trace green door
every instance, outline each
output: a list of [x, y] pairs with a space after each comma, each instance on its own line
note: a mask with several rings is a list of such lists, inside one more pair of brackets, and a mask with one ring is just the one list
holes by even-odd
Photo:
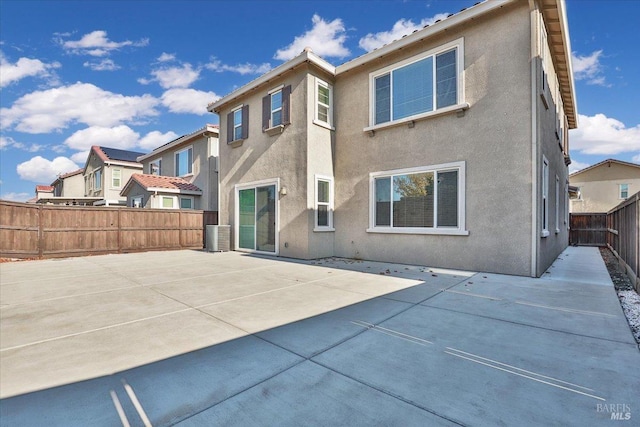
[[239, 248], [264, 252], [276, 253], [276, 185], [269, 185], [246, 189], [239, 190], [239, 205], [238, 244]]

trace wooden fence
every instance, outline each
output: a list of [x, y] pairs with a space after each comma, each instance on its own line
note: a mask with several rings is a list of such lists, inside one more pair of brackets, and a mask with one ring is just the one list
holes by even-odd
[[625, 268], [634, 285], [635, 289], [640, 292], [640, 213], [639, 192], [629, 198], [607, 213], [607, 225], [608, 229], [607, 244]]
[[173, 210], [139, 209], [120, 207], [91, 207], [40, 205], [0, 201], [0, 257], [11, 258], [44, 258], [175, 249], [202, 249], [204, 245], [204, 226], [218, 223], [217, 212], [193, 210]]
[[606, 246], [607, 242], [607, 213], [572, 213], [570, 216], [570, 223], [569, 244], [583, 246]]

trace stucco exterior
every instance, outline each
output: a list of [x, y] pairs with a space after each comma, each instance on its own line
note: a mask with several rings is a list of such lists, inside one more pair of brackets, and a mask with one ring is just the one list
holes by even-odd
[[620, 186], [626, 184], [628, 197], [640, 191], [640, 165], [609, 159], [590, 167], [574, 173], [569, 178], [570, 184], [579, 188], [580, 198], [571, 200], [571, 213], [590, 213], [607, 212], [626, 199], [620, 195]]
[[[85, 165], [84, 172], [84, 193], [86, 197], [94, 197], [101, 198], [93, 205], [126, 205], [126, 197], [120, 195], [121, 190], [130, 178], [132, 174], [141, 172], [142, 168], [142, 164], [135, 162], [129, 162], [114, 160], [103, 158], [104, 154], [99, 154], [100, 147], [92, 147]], [[100, 188], [96, 188], [95, 176], [99, 170], [102, 176]], [[119, 171], [120, 179], [114, 180], [114, 171]]]
[[[307, 50], [293, 60], [211, 105], [209, 110], [220, 115], [220, 222], [238, 230], [238, 189], [270, 181], [278, 184], [276, 255], [300, 258], [334, 256], [533, 276], [539, 276], [568, 244], [567, 219], [568, 199], [566, 195], [568, 150], [562, 79], [554, 70], [558, 46], [551, 49], [542, 35], [545, 21], [538, 2], [507, 2], [487, 3], [446, 23], [446, 30], [426, 29], [400, 41], [334, 68]], [[389, 171], [417, 171], [455, 168], [458, 179], [457, 228], [410, 229], [374, 226], [373, 178]], [[371, 110], [373, 77], [398, 64], [408, 64], [453, 46], [459, 63], [457, 101], [450, 107], [396, 121], [373, 125]], [[263, 130], [261, 119], [262, 98], [279, 85], [291, 86], [291, 122], [273, 136]], [[333, 227], [316, 228], [316, 177], [333, 179]], [[318, 78], [332, 86], [333, 118], [329, 126], [316, 123], [316, 86]], [[227, 116], [245, 105], [249, 110], [248, 136], [242, 140], [227, 141]], [[550, 176], [546, 191], [542, 181], [545, 172]], [[555, 82], [552, 89], [544, 79]], [[569, 112], [575, 113], [571, 98]]]

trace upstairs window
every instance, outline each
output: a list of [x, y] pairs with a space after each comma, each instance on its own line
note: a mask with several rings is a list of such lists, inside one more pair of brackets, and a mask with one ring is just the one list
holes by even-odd
[[332, 87], [327, 83], [319, 79], [316, 79], [316, 102], [315, 121], [319, 122], [319, 124], [325, 124], [331, 127], [333, 124], [333, 112], [332, 103], [333, 99]]
[[100, 190], [102, 187], [102, 171], [101, 169], [97, 169], [94, 173], [94, 182], [93, 189], [96, 190]]
[[619, 187], [619, 198], [622, 199], [627, 199], [629, 196], [629, 184], [620, 184]]
[[263, 115], [262, 119], [263, 131], [274, 128], [281, 125], [286, 125], [290, 123], [290, 105], [291, 85], [287, 86], [283, 86], [273, 89], [263, 99]]
[[115, 188], [119, 188], [121, 187], [122, 177], [121, 179], [122, 173], [121, 169], [113, 169], [112, 172], [112, 187]]
[[371, 124], [375, 125], [392, 122], [439, 110], [446, 107], [457, 105], [461, 96], [460, 92], [462, 63], [462, 39], [442, 47], [409, 59], [371, 74], [372, 105]]
[[175, 153], [175, 170], [176, 176], [184, 176], [193, 173], [193, 151], [192, 146], [188, 148]]
[[228, 143], [248, 138], [248, 127], [249, 105], [241, 105], [227, 115], [227, 141]]
[[157, 159], [149, 163], [149, 174], [154, 175], [161, 175], [161, 159]]

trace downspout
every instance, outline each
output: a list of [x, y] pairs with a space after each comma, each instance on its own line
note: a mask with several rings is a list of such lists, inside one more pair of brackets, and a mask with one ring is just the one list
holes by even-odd
[[537, 157], [537, 99], [536, 95], [537, 73], [537, 63], [536, 58], [538, 50], [538, 41], [539, 15], [537, 7], [534, 0], [529, 0], [530, 12], [531, 20], [530, 18], [531, 50], [530, 58], [531, 90], [531, 254], [530, 273], [531, 277], [537, 277], [538, 239], [537, 223], [538, 203], [537, 172], [538, 166]]

